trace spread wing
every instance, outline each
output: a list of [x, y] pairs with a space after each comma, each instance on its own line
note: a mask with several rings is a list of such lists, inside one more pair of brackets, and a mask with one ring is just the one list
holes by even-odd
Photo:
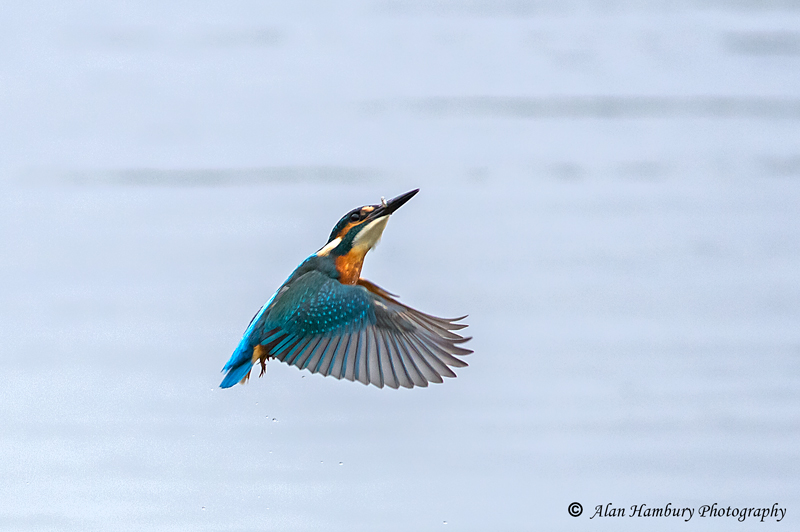
[[445, 319], [427, 315], [400, 303], [387, 292], [366, 280], [360, 279], [357, 285], [344, 285], [315, 270], [304, 275], [276, 297], [258, 328], [260, 343], [267, 351], [268, 356], [312, 372], [379, 386], [402, 387], [427, 386], [429, 382], [441, 383], [444, 377], [456, 377], [451, 367], [463, 367], [468, 365], [458, 358], [473, 352], [458, 345], [469, 340], [453, 332], [467, 326], [456, 322], [464, 318]]

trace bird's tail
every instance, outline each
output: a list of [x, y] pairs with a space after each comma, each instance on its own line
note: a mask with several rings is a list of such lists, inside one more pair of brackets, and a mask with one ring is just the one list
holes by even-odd
[[244, 338], [222, 371], [227, 373], [220, 385], [221, 388], [229, 388], [244, 380], [248, 377], [253, 365], [252, 355], [253, 351], [253, 347]]
[[252, 364], [247, 362], [239, 366], [230, 369], [220, 385], [221, 388], [229, 388], [249, 377], [250, 370], [252, 369]]

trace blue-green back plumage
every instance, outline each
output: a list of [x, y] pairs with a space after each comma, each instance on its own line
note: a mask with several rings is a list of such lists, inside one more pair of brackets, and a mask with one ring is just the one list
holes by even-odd
[[297, 279], [271, 309], [265, 325], [281, 326], [285, 330], [301, 337], [331, 333], [349, 325], [359, 325], [366, 320], [370, 323], [374, 323], [374, 314], [371, 310], [369, 293], [363, 287], [344, 285], [318, 271], [312, 271], [306, 273]]

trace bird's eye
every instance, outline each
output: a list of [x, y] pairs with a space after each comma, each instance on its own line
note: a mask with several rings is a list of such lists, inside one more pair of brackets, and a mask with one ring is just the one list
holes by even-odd
[[354, 222], [360, 220], [360, 214], [359, 212], [355, 212], [350, 215], [350, 220]]

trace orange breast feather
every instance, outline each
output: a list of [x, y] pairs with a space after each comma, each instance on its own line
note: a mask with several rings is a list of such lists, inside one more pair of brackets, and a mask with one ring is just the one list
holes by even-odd
[[350, 252], [345, 255], [340, 256], [335, 259], [335, 265], [340, 275], [340, 282], [343, 284], [356, 285], [360, 275], [367, 249], [353, 248]]

